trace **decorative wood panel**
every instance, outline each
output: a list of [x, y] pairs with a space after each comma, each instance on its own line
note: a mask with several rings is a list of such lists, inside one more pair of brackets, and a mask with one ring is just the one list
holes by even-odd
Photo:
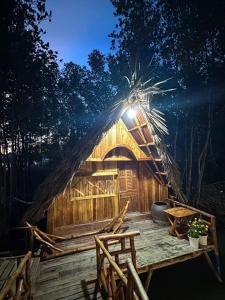
[[139, 200], [138, 179], [138, 163], [136, 162], [120, 162], [118, 163], [119, 173], [119, 206], [121, 210], [124, 206], [126, 202], [126, 201], [130, 201], [128, 209], [128, 211], [139, 211]]
[[[85, 162], [81, 168], [79, 173], [73, 178], [72, 182], [63, 193], [57, 196], [48, 210], [48, 228], [49, 232], [54, 232], [54, 228], [74, 224], [79, 224], [91, 222], [98, 220], [107, 219], [111, 218], [118, 214], [118, 179], [116, 174], [117, 166], [115, 162], [105, 162], [103, 163]], [[85, 167], [87, 167], [87, 172], [85, 176]]]
[[142, 159], [146, 159], [148, 158], [146, 154], [140, 149], [137, 143], [132, 136], [128, 131], [122, 120], [119, 120], [116, 124], [111, 127], [111, 128], [96, 147], [95, 148], [92, 153], [88, 158], [87, 161], [100, 161], [104, 160], [104, 159], [108, 152], [109, 152], [113, 149], [119, 147], [124, 147], [130, 150], [134, 155], [137, 160]]

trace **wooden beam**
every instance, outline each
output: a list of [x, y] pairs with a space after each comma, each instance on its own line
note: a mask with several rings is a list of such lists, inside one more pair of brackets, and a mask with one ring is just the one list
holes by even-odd
[[159, 174], [165, 176], [168, 174], [165, 172], [156, 172], [154, 173]]
[[141, 124], [132, 128], [128, 129], [129, 132], [137, 130], [141, 127], [146, 127], [147, 125], [147, 123], [142, 123], [144, 124]]
[[87, 161], [100, 162], [104, 161], [100, 158], [87, 158], [86, 162]]
[[96, 176], [114, 176], [118, 175], [118, 173], [117, 169], [112, 170], [114, 169], [110, 170], [103, 170], [97, 171], [91, 174], [91, 176], [95, 177]]
[[152, 156], [150, 157], [146, 157], [148, 158], [142, 157], [144, 158], [140, 158], [136, 161], [145, 161], [160, 162], [161, 160], [161, 158], [153, 158]]
[[138, 231], [132, 231], [134, 232], [130, 232], [119, 234], [111, 234], [111, 235], [109, 234], [105, 236], [99, 236], [99, 239], [103, 241], [105, 240], [112, 239], [116, 239], [114, 240], [118, 239], [125, 238], [132, 236], [136, 236], [140, 235], [140, 232]]
[[143, 144], [139, 144], [139, 147], [143, 147], [141, 148], [146, 147], [153, 146], [157, 145], [153, 142], [148, 142], [150, 143]]
[[100, 198], [104, 198], [115, 197], [118, 195], [114, 194], [101, 194], [97, 195], [92, 195], [81, 197], [74, 197], [69, 201], [84, 200], [95, 199]]

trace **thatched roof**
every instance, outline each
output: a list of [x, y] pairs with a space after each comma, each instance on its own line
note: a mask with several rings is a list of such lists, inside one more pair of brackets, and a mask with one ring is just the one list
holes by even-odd
[[[115, 103], [105, 112], [100, 115], [92, 129], [79, 143], [72, 146], [67, 156], [59, 165], [43, 182], [36, 191], [32, 205], [28, 209], [23, 218], [23, 221], [27, 220], [32, 223], [36, 223], [43, 218], [45, 213], [55, 196], [63, 192], [71, 181], [83, 162], [89, 157], [95, 147], [101, 140], [104, 134], [119, 120], [130, 105], [137, 103], [137, 99], [142, 112], [144, 112], [148, 123], [148, 127], [151, 128], [151, 132], [157, 137], [167, 130], [163, 119], [160, 112], [151, 108], [149, 104], [149, 97], [146, 101], [146, 95], [153, 94], [159, 89], [157, 84], [147, 91], [141, 98], [136, 88], [134, 92], [130, 93], [127, 98], [120, 100]], [[167, 176], [176, 194], [182, 198], [182, 195], [180, 191], [179, 176], [174, 162], [168, 154], [161, 138], [157, 139], [157, 146], [160, 150], [160, 155], [162, 159], [160, 168], [163, 168], [167, 172]], [[153, 168], [158, 168], [153, 161]]]

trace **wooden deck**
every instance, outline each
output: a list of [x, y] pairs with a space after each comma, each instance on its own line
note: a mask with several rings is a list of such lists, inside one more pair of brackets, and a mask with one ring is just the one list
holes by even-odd
[[17, 266], [17, 260], [15, 259], [0, 259], [0, 291], [3, 288], [6, 282], [10, 277], [12, 273], [16, 270]]
[[[35, 286], [32, 291], [34, 300], [73, 299], [101, 299], [101, 295], [95, 290], [96, 268], [96, 251], [94, 249], [75, 254], [43, 261], [40, 264], [40, 273], [37, 278]], [[212, 245], [206, 248], [195, 251], [189, 246], [189, 241], [182, 239], [178, 239], [168, 234], [168, 226], [161, 226], [154, 223], [148, 216], [138, 218], [130, 218], [125, 222], [123, 227], [128, 227], [128, 231], [139, 230], [141, 234], [135, 238], [135, 245], [137, 253], [137, 259], [138, 273], [142, 273], [152, 269], [169, 265], [193, 258], [201, 254], [205, 251], [210, 251], [214, 249]], [[61, 243], [59, 247], [70, 248], [86, 243], [94, 242], [94, 237], [87, 237], [80, 239], [76, 239]], [[109, 247], [117, 247], [117, 245], [113, 245]], [[128, 258], [125, 254], [124, 259]]]

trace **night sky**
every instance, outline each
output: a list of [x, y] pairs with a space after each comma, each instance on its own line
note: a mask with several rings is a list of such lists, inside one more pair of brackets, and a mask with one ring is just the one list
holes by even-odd
[[116, 19], [113, 15], [113, 8], [111, 2], [108, 0], [46, 0], [46, 4], [47, 10], [52, 10], [52, 22], [45, 22], [42, 27], [47, 31], [44, 37], [45, 41], [49, 42], [52, 50], [58, 51], [59, 55], [59, 59], [63, 59], [64, 62], [72, 61], [79, 64], [83, 65], [87, 63], [87, 55], [94, 49], [98, 49], [104, 53], [108, 53], [110, 48], [110, 39], [107, 35], [113, 31]]

